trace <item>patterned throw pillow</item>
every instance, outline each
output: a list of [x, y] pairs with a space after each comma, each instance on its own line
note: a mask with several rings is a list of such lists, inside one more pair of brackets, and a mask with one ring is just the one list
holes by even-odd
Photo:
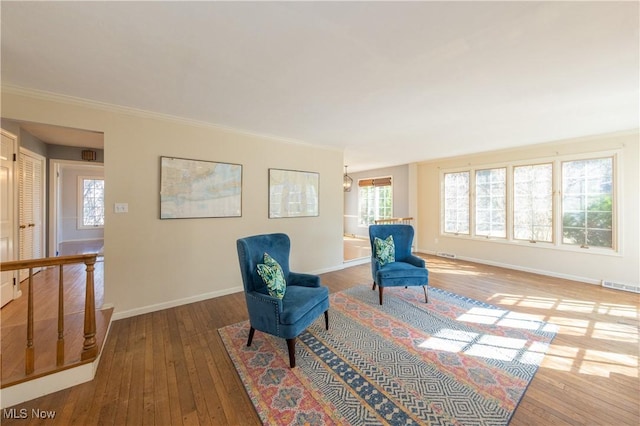
[[376, 258], [379, 262], [381, 267], [389, 263], [395, 262], [395, 247], [392, 235], [389, 235], [385, 240], [375, 237], [374, 242], [375, 247], [376, 251]]
[[264, 264], [257, 264], [257, 271], [267, 286], [268, 290], [270, 296], [282, 299], [284, 296], [286, 288], [286, 283], [283, 271], [281, 267], [277, 261], [271, 257], [268, 253], [264, 253]]

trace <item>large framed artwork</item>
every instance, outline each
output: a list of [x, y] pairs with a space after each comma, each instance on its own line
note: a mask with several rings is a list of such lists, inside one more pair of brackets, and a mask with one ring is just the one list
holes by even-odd
[[275, 169], [271, 168], [269, 171], [269, 218], [279, 218], [302, 217], [319, 216], [319, 174], [315, 172]]
[[169, 157], [160, 157], [160, 219], [203, 218], [238, 217], [242, 216], [242, 165], [237, 164]]

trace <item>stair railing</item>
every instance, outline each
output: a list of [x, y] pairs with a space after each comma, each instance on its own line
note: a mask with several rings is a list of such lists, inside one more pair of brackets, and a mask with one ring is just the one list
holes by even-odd
[[376, 224], [410, 224], [413, 219], [412, 217], [404, 217], [400, 218], [394, 218], [378, 219], [373, 222]]
[[64, 304], [63, 291], [64, 287], [63, 272], [63, 265], [84, 263], [86, 267], [86, 288], [84, 318], [84, 339], [81, 361], [93, 361], [97, 356], [95, 299], [94, 282], [94, 273], [97, 254], [76, 255], [4, 262], [0, 263], [0, 271], [12, 271], [25, 269], [29, 270], [27, 293], [27, 330], [25, 356], [25, 375], [33, 374], [35, 367], [35, 351], [33, 343], [34, 312], [33, 307], [33, 270], [44, 267], [59, 266], [59, 280], [58, 287], [59, 291], [58, 310], [58, 335], [56, 353], [56, 362], [58, 366], [62, 366], [64, 362]]

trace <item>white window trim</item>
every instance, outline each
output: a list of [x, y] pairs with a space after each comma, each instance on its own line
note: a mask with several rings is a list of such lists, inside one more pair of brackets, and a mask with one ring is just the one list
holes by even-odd
[[[512, 163], [508, 169], [508, 173], [510, 173], [508, 180], [511, 186], [507, 190], [507, 221], [510, 221], [510, 225], [507, 231], [507, 239], [516, 242], [521, 242], [527, 244], [555, 244], [557, 237], [555, 231], [555, 225], [554, 221], [555, 217], [555, 209], [557, 204], [555, 196], [556, 185], [555, 181], [556, 175], [556, 168], [554, 161], [537, 162], [528, 162], [521, 164]], [[514, 180], [515, 168], [519, 167], [549, 165], [551, 165], [552, 181], [551, 194], [552, 230], [551, 241], [535, 241], [519, 239], [515, 239], [514, 233], [515, 213], [514, 208], [515, 202], [513, 194], [515, 189]]]
[[[474, 223], [473, 229], [470, 228], [470, 233], [478, 238], [482, 239], [501, 240], [510, 239], [509, 230], [512, 226], [512, 220], [510, 220], [510, 198], [511, 200], [510, 193], [512, 185], [512, 181], [507, 174], [512, 173], [512, 168], [508, 166], [501, 166], [497, 167], [489, 167], [477, 168], [473, 170], [473, 177], [470, 176], [470, 183], [473, 182], [473, 187], [470, 188], [471, 196], [474, 203], [468, 207], [473, 207], [473, 213], [470, 209], [470, 216]], [[476, 181], [476, 176], [478, 171], [498, 170], [496, 169], [505, 169], [505, 189], [504, 187], [505, 203], [504, 210], [505, 216], [505, 236], [476, 235], [476, 230], [477, 198], [476, 190], [477, 186]]]
[[364, 225], [360, 224], [360, 187], [359, 182], [363, 180], [380, 179], [384, 179], [391, 178], [391, 192], [392, 196], [391, 213], [391, 217], [393, 217], [394, 203], [393, 199], [394, 195], [394, 182], [395, 180], [392, 175], [384, 175], [380, 176], [361, 178], [357, 180], [356, 185], [354, 185], [357, 190], [357, 223], [358, 223], [357, 227], [363, 229], [368, 229], [369, 225]]
[[[622, 189], [623, 161], [623, 155], [620, 149], [575, 154], [559, 155], [552, 157], [538, 157], [530, 159], [495, 163], [470, 164], [466, 166], [445, 169], [441, 169], [439, 174], [440, 186], [440, 197], [439, 201], [440, 217], [439, 231], [440, 237], [487, 242], [516, 246], [555, 250], [578, 253], [622, 257], [623, 238], [621, 216], [623, 209]], [[594, 247], [582, 248], [576, 245], [563, 244], [562, 239], [562, 162], [595, 159], [607, 157], [613, 158], [613, 220], [612, 248]], [[512, 226], [513, 222], [513, 167], [518, 166], [533, 165], [543, 163], [552, 163], [553, 183], [553, 242], [532, 242], [514, 239]], [[504, 166], [507, 170], [507, 178], [506, 189], [507, 193], [506, 238], [475, 236], [475, 171], [480, 170], [499, 168]], [[449, 173], [455, 173], [468, 171], [470, 175], [470, 192], [469, 203], [470, 221], [469, 226], [470, 234], [457, 234], [444, 232], [444, 174]]]
[[440, 234], [446, 236], [461, 236], [468, 237], [472, 234], [471, 223], [472, 216], [470, 210], [468, 212], [470, 220], [469, 223], [469, 228], [467, 233], [453, 232], [444, 232], [446, 216], [444, 208], [445, 184], [445, 174], [452, 174], [465, 172], [469, 174], [469, 190], [468, 194], [469, 208], [470, 209], [472, 205], [471, 201], [472, 193], [471, 185], [473, 178], [471, 175], [470, 169], [466, 168], [460, 168], [462, 169], [448, 170], [441, 171], [440, 180]]
[[84, 186], [84, 180], [104, 180], [104, 176], [95, 176], [79, 175], [77, 178], [77, 230], [104, 229], [104, 225], [100, 226], [88, 226], [84, 225], [84, 196], [83, 192]]

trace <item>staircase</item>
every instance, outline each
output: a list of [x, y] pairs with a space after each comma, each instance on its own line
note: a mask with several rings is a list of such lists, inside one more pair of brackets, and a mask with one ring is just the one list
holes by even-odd
[[[102, 347], [107, 336], [113, 309], [96, 309], [103, 302], [103, 262], [98, 262], [96, 254], [79, 255], [0, 263], [1, 271], [29, 269], [29, 279], [21, 283], [22, 296], [0, 309], [1, 357], [0, 408], [4, 408], [93, 379]], [[42, 269], [37, 274], [32, 271]]]

